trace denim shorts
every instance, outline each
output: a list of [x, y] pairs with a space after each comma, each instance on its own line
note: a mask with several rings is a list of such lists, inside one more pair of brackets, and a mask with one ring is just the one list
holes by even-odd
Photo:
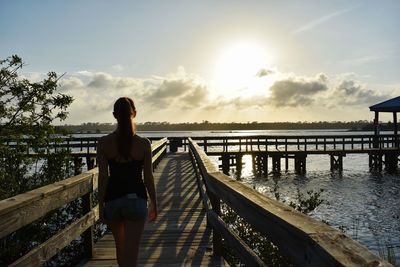
[[147, 218], [148, 212], [147, 204], [147, 200], [136, 196], [136, 194], [130, 194], [114, 200], [109, 201], [105, 203], [104, 212], [104, 218], [111, 221], [121, 221], [125, 220], [134, 221], [144, 220]]

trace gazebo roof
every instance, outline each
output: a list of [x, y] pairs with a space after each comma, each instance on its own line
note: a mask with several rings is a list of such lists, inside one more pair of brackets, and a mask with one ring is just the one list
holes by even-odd
[[400, 112], [400, 96], [393, 98], [377, 104], [373, 105], [369, 107], [370, 111], [385, 112]]

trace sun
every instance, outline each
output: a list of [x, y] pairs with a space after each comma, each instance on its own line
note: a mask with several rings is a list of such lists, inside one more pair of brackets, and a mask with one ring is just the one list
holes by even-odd
[[241, 96], [250, 92], [253, 93], [260, 90], [261, 86], [260, 82], [262, 82], [259, 76], [257, 78], [257, 73], [262, 69], [269, 68], [271, 63], [271, 55], [269, 55], [266, 48], [256, 43], [246, 42], [241, 42], [239, 43], [235, 43], [225, 48], [221, 53], [217, 60], [215, 67], [215, 74], [214, 82], [216, 90], [219, 95], [230, 96], [234, 97], [237, 96]]

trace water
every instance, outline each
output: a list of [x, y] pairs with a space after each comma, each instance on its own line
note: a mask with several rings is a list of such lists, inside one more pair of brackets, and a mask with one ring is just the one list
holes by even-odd
[[325, 221], [337, 229], [344, 229], [345, 233], [378, 254], [379, 250], [386, 249], [386, 244], [393, 247], [396, 253], [397, 263], [400, 263], [400, 208], [400, 176], [383, 173], [369, 173], [368, 168], [368, 155], [348, 155], [344, 160], [344, 169], [342, 173], [332, 173], [329, 169], [329, 156], [307, 156], [307, 171], [305, 175], [297, 175], [293, 170], [293, 166], [289, 165], [289, 172], [282, 171], [279, 176], [271, 174], [266, 177], [255, 177], [252, 173], [250, 156], [244, 159], [246, 165], [241, 177], [242, 181], [267, 196], [274, 198], [274, 188], [277, 184], [281, 198], [288, 202], [295, 201], [297, 194], [297, 189], [304, 193], [309, 190], [318, 191], [323, 188], [322, 198], [325, 202], [310, 214], [314, 218]]
[[[343, 173], [331, 173], [330, 168], [329, 155], [308, 155], [307, 160], [307, 172], [303, 175], [295, 174], [292, 160], [289, 161], [289, 169], [286, 173], [284, 169], [279, 176], [270, 174], [266, 177], [255, 177], [252, 171], [251, 156], [243, 156], [244, 165], [240, 178], [233, 171], [230, 175], [267, 196], [274, 198], [273, 188], [277, 186], [282, 199], [288, 202], [296, 200], [297, 189], [304, 193], [309, 190], [319, 191], [321, 189], [325, 190], [321, 196], [324, 201], [320, 206], [309, 215], [316, 219], [325, 221], [335, 228], [344, 230], [346, 234], [367, 247], [377, 255], [383, 250], [387, 251], [387, 247], [392, 247], [396, 257], [396, 265], [400, 266], [400, 174], [389, 174], [385, 172], [377, 173], [370, 173], [368, 163], [368, 156], [361, 154], [349, 154], [343, 160]], [[208, 136], [281, 135], [308, 135], [371, 134], [371, 132], [348, 132], [344, 130], [309, 130], [277, 131], [272, 130], [268, 131], [211, 131], [146, 132], [139, 133], [139, 135], [151, 137], [180, 136]], [[217, 164], [218, 158], [212, 158]], [[268, 166], [272, 166], [270, 161]]]

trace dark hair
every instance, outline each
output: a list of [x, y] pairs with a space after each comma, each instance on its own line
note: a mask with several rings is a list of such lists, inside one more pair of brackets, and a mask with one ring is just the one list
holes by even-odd
[[117, 127], [117, 141], [118, 151], [119, 155], [128, 160], [131, 156], [131, 145], [133, 140], [134, 132], [134, 126], [132, 121], [131, 116], [135, 114], [136, 110], [133, 100], [127, 97], [121, 97], [115, 102], [114, 107], [114, 116], [116, 117], [118, 126]]

